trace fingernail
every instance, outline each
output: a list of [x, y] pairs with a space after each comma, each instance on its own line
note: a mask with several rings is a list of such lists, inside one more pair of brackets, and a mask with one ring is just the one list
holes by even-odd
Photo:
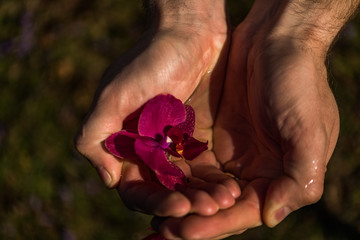
[[107, 170], [104, 167], [100, 166], [102, 167], [98, 167], [97, 170], [102, 180], [105, 184], [107, 187], [111, 187], [112, 180], [111, 176]]
[[290, 208], [285, 206], [286, 207], [282, 207], [276, 211], [274, 216], [275, 218], [276, 224], [274, 225], [276, 225], [286, 218], [291, 212]]

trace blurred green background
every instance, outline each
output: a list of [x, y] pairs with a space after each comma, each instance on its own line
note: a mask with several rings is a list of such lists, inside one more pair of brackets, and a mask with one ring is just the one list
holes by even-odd
[[[150, 217], [127, 210], [122, 204], [116, 192], [105, 189], [93, 168], [74, 150], [73, 139], [88, 109], [100, 78], [105, 68], [123, 52], [135, 43], [144, 29], [145, 18], [141, 0], [22, 0], [1, 0], [0, 5], [0, 239], [139, 239], [148, 234]], [[360, 16], [349, 22], [340, 35], [328, 58], [329, 78], [339, 105], [341, 116], [341, 133], [335, 153], [328, 167], [324, 196], [320, 202], [292, 214], [282, 223], [274, 229], [263, 227], [250, 230], [240, 236], [235, 236], [228, 239], [360, 239], [360, 91]], [[228, 0], [229, 12], [234, 26], [244, 18], [253, 1]]]

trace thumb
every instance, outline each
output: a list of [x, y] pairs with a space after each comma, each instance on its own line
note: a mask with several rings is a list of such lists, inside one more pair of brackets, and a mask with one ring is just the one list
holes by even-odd
[[[285, 155], [283, 159], [284, 170], [284, 174], [280, 177], [274, 180], [269, 186], [267, 191], [263, 208], [263, 220], [266, 225], [273, 228], [292, 212], [302, 207], [319, 201], [323, 192], [324, 179], [326, 168], [326, 160], [317, 160], [316, 155], [318, 155], [311, 151], [305, 151], [298, 148]], [[317, 159], [323, 159], [326, 157], [320, 157]]]
[[263, 220], [265, 224], [269, 227], [274, 227], [284, 219], [292, 212], [304, 206], [315, 203], [321, 198], [323, 191], [323, 180], [319, 179], [316, 180], [314, 179], [309, 180], [307, 184], [300, 184], [293, 179], [287, 176], [279, 179], [274, 182], [269, 186], [266, 197], [263, 210]]
[[120, 180], [123, 160], [117, 158], [108, 152], [107, 152], [103, 143], [108, 136], [115, 132], [120, 130], [122, 126], [122, 119], [117, 115], [105, 115], [106, 111], [102, 112], [96, 111], [91, 113], [84, 123], [75, 138], [75, 147], [96, 169], [105, 185], [109, 188], [114, 188]]

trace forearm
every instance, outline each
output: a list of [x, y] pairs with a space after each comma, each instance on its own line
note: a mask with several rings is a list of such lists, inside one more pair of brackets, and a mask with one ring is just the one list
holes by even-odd
[[256, 0], [254, 7], [248, 16], [254, 24], [255, 28], [264, 29], [263, 24], [266, 24], [266, 31], [263, 31], [263, 35], [266, 39], [277, 41], [280, 39], [288, 39], [300, 44], [302, 48], [309, 48], [324, 55], [327, 51], [336, 36], [340, 30], [348, 20], [357, 10], [360, 0], [345, 0], [341, 1], [335, 0], [289, 0], [285, 1], [281, 0], [275, 0], [271, 1], [265, 0]]
[[148, 14], [148, 22], [157, 30], [162, 29], [160, 30], [178, 29], [184, 27], [189, 30], [204, 31], [214, 31], [221, 34], [226, 33], [227, 29], [223, 27], [226, 25], [226, 17], [225, 8], [226, 0], [154, 0], [144, 0], [144, 5]]
[[[287, 7], [288, 12], [284, 18], [282, 24], [287, 27], [289, 32], [293, 31], [295, 36], [305, 41], [309, 41], [311, 44], [319, 47], [321, 51], [326, 52], [340, 30], [356, 10], [359, 4], [360, 0], [345, 0], [341, 1], [335, 0], [319, 0], [315, 1], [301, 0], [290, 0]], [[291, 19], [292, 16], [297, 16]]]

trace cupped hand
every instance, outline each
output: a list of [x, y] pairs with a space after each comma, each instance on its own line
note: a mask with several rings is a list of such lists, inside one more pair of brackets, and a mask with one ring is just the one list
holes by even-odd
[[[158, 94], [169, 93], [193, 106], [197, 114], [196, 127], [194, 135], [201, 140], [210, 140], [209, 145], [210, 150], [213, 146], [211, 141], [213, 121], [223, 81], [227, 50], [227, 29], [223, 1], [215, 1], [216, 5], [211, 5], [209, 11], [216, 11], [210, 16], [205, 14], [200, 21], [194, 14], [181, 12], [172, 12], [168, 17], [162, 15], [150, 28], [135, 47], [124, 54], [105, 72], [102, 82], [94, 101], [93, 107], [81, 129], [76, 141], [77, 148], [91, 163], [97, 170], [106, 185], [110, 188], [117, 187], [120, 195], [125, 204], [132, 209], [159, 216], [182, 216], [190, 212], [206, 215], [213, 214], [221, 208], [226, 208], [234, 204], [236, 198], [239, 194], [239, 186], [229, 177], [218, 180], [214, 183], [208, 183], [192, 176], [190, 168], [182, 161], [177, 162], [190, 179], [189, 185], [183, 193], [168, 190], [152, 179], [146, 166], [138, 161], [130, 161], [116, 158], [104, 149], [104, 141], [109, 135], [122, 129], [123, 120], [147, 101]], [[214, 155], [210, 153], [205, 153], [215, 159]]]
[[[231, 172], [238, 177], [244, 192], [248, 188], [255, 188], [254, 193], [258, 193], [258, 199], [256, 208], [259, 212], [258, 225], [262, 220], [269, 226], [274, 226], [291, 212], [301, 207], [318, 201], [322, 195], [326, 166], [334, 149], [337, 140], [339, 128], [339, 118], [336, 103], [328, 84], [324, 59], [311, 50], [301, 46], [291, 39], [281, 38], [254, 44], [243, 52], [231, 55], [227, 81], [215, 133], [219, 143], [215, 148], [219, 160], [224, 166], [224, 170]], [[234, 34], [234, 44], [244, 44], [244, 35], [241, 26]]]
[[[232, 36], [232, 42], [228, 61], [227, 76], [214, 130], [214, 152], [224, 174], [229, 172], [235, 175], [242, 191], [234, 206], [219, 211], [211, 216], [188, 215], [182, 218], [169, 218], [155, 224], [157, 228], [166, 238], [201, 239], [219, 239], [230, 235], [242, 233], [247, 229], [263, 224], [272, 227], [279, 223], [290, 213], [301, 207], [318, 201], [322, 194], [326, 167], [336, 144], [339, 128], [339, 118], [336, 103], [328, 84], [322, 48], [312, 47], [290, 35], [270, 34], [269, 29], [274, 30], [263, 25], [264, 21], [260, 14], [255, 14], [259, 9], [256, 5], [245, 21], [237, 27]], [[202, 176], [204, 172], [200, 170], [204, 164], [200, 163], [192, 168], [194, 175]], [[257, 20], [251, 17], [255, 15]]]

